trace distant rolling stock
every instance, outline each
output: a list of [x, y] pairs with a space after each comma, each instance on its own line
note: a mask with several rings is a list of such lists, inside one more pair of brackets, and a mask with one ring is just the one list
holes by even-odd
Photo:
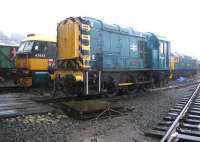
[[13, 77], [15, 73], [16, 66], [15, 65], [16, 52], [18, 48], [18, 46], [16, 45], [10, 45], [0, 44], [0, 77], [6, 78], [9, 77]]
[[197, 73], [198, 67], [198, 61], [195, 59], [189, 56], [183, 55], [177, 53], [173, 53], [171, 54], [170, 67], [170, 78], [172, 79], [176, 79], [182, 76], [184, 77], [188, 77], [192, 76]]

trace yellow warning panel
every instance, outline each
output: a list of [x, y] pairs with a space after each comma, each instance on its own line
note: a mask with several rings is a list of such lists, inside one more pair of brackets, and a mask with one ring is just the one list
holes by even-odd
[[29, 61], [29, 69], [32, 70], [42, 70], [40, 71], [44, 70], [48, 70], [48, 59], [42, 59], [34, 58], [30, 58]]
[[80, 53], [79, 49], [80, 41], [80, 32], [79, 23], [70, 19], [66, 20], [68, 21], [62, 21], [58, 26], [57, 36], [58, 48], [57, 59], [60, 60], [67, 59], [71, 59], [78, 58]]
[[40, 58], [22, 58], [18, 57], [17, 59], [16, 57], [16, 67], [17, 69], [21, 69], [36, 70], [42, 70], [40, 71], [44, 70], [48, 70], [48, 59], [44, 58], [46, 59]]

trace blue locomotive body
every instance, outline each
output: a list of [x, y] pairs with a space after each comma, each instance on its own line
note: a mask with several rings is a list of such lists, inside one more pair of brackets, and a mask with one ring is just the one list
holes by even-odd
[[197, 64], [196, 66], [196, 60], [195, 59], [191, 59], [193, 58], [188, 56], [182, 55], [184, 56], [180, 56], [178, 60], [179, 60], [175, 67], [176, 70], [187, 70], [196, 69]]
[[123, 28], [117, 25], [109, 25], [102, 22], [102, 21], [90, 18], [83, 18], [88, 21], [89, 21], [91, 29], [90, 31], [91, 53], [91, 60], [90, 64], [92, 69], [106, 71], [111, 70], [116, 71], [116, 70], [120, 71], [135, 70], [169, 70], [169, 66], [170, 44], [168, 40], [162, 39], [151, 33], [144, 33], [135, 31], [131, 28]]

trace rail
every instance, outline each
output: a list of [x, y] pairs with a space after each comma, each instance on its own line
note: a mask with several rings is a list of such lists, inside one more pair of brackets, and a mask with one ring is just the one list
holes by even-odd
[[178, 134], [175, 130], [178, 126], [180, 119], [183, 118], [183, 117], [189, 108], [191, 104], [193, 101], [193, 100], [198, 93], [200, 89], [200, 85], [199, 83], [196, 89], [193, 93], [189, 100], [186, 104], [185, 106], [177, 117], [168, 130], [164, 136], [161, 140], [160, 142], [167, 142], [165, 141], [169, 142], [171, 141], [178, 136]]

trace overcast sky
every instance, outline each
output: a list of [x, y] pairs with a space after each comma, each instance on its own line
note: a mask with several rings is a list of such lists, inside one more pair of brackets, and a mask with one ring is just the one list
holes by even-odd
[[16, 33], [20, 33], [24, 34], [33, 33], [49, 35], [56, 35], [56, 26], [58, 22], [70, 16], [85, 16], [97, 18], [106, 22], [131, 27], [139, 31], [148, 32], [152, 32], [168, 38], [171, 42], [171, 46], [172, 50], [183, 54], [191, 55], [200, 59], [200, 45], [199, 41], [200, 35], [200, 0], [42, 0], [1, 0], [0, 9], [0, 30], [7, 34]]

